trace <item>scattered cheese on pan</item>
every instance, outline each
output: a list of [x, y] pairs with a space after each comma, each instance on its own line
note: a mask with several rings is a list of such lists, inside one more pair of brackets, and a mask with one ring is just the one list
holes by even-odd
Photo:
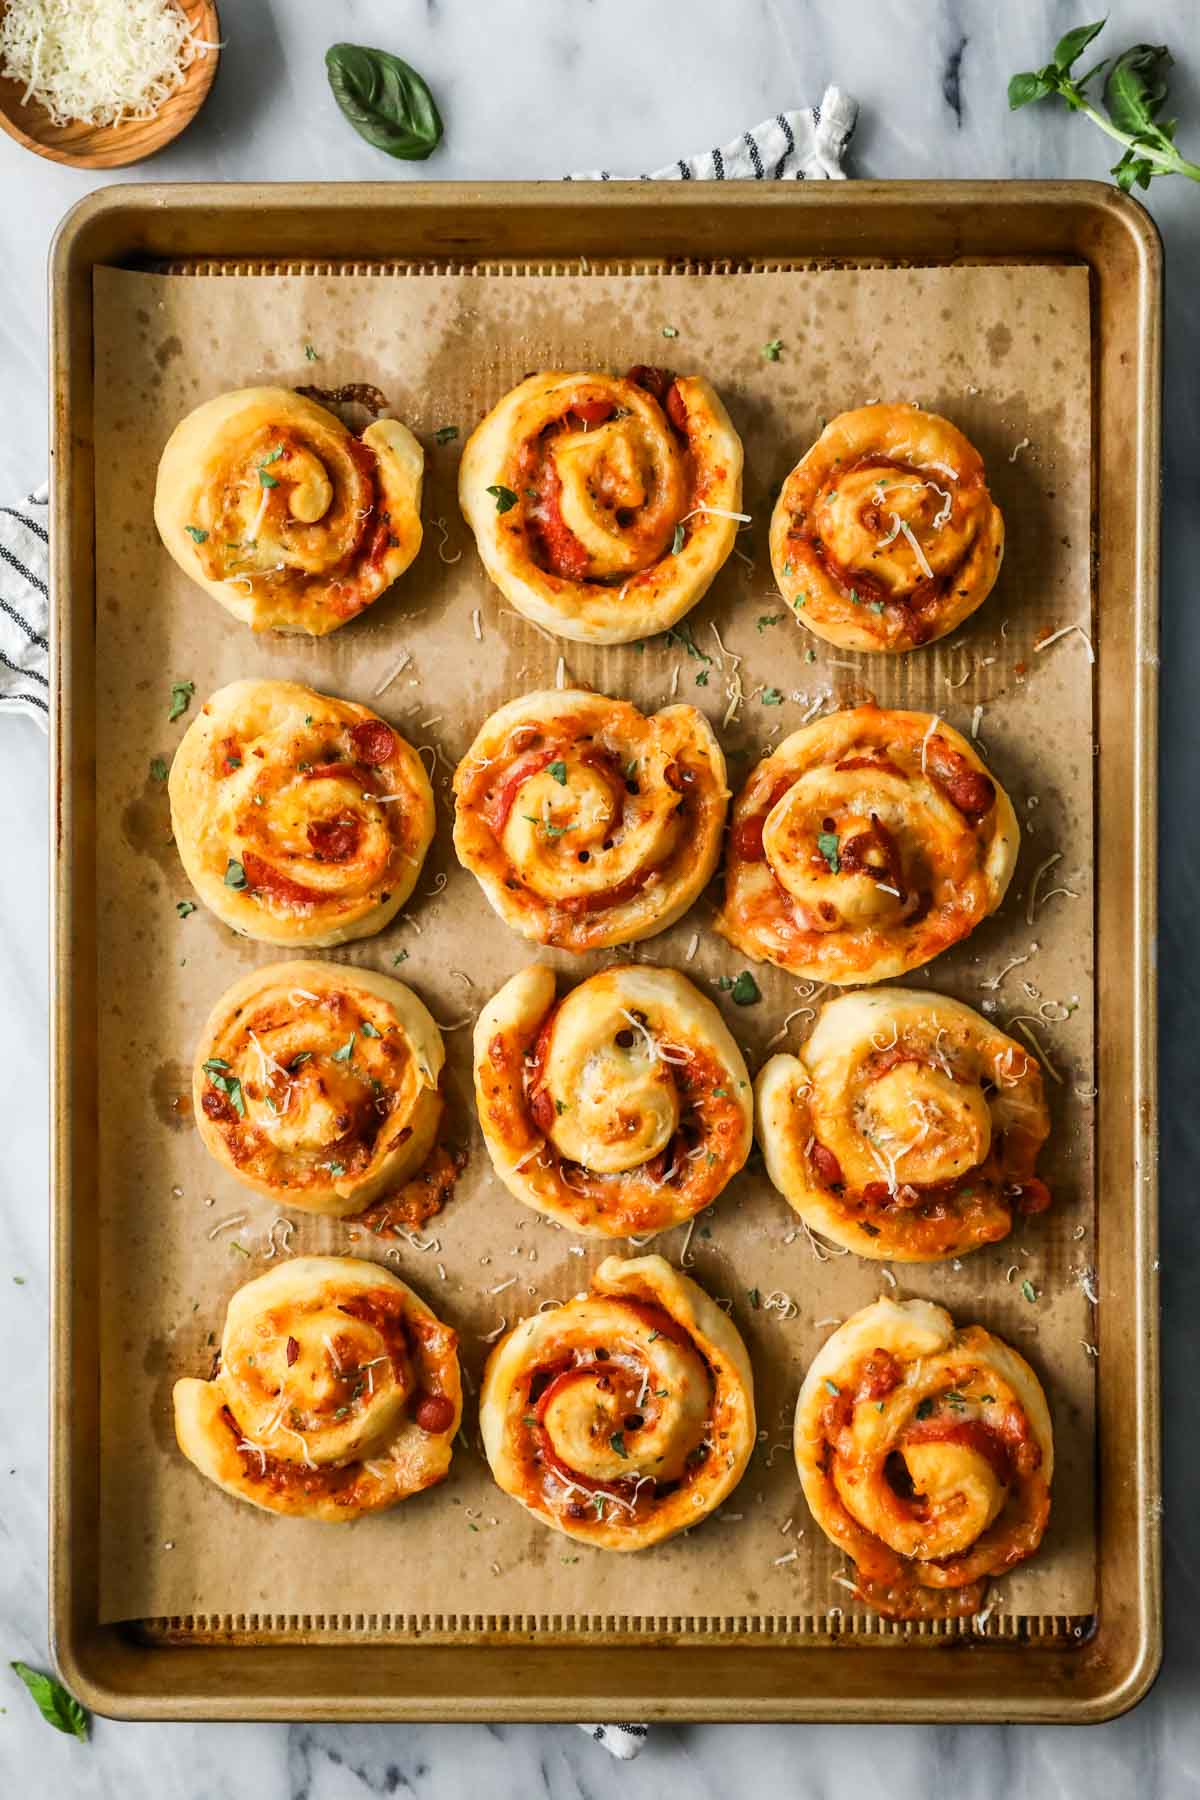
[[76, 121], [95, 126], [110, 126], [129, 119], [150, 119], [181, 84], [194, 59], [220, 47], [194, 35], [182, 9], [172, 0], [72, 0], [10, 0], [0, 16], [0, 72], [24, 86], [23, 101], [34, 100], [44, 107], [56, 127]]

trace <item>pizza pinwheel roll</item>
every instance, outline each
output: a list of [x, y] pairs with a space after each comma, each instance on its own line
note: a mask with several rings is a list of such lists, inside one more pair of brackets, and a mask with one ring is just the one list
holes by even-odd
[[203, 901], [228, 926], [259, 941], [282, 945], [333, 946], [380, 931], [406, 902], [416, 882], [435, 828], [435, 801], [426, 770], [416, 750], [371, 710], [286, 681], [242, 680], [215, 692], [187, 731], [174, 757], [169, 783], [173, 833], [186, 873]]
[[396, 419], [377, 419], [358, 437], [315, 401], [285, 388], [259, 387], [235, 391], [202, 403], [175, 428], [161, 456], [153, 512], [162, 541], [180, 568], [240, 620], [254, 628], [320, 636], [338, 628], [374, 602], [410, 566], [421, 544], [420, 501], [425, 453], [411, 431]]
[[1011, 802], [967, 740], [935, 716], [863, 706], [826, 716], [792, 734], [755, 768], [733, 808], [724, 903], [715, 928], [746, 955], [775, 964], [802, 978], [842, 985], [893, 980], [966, 937], [1003, 899], [1016, 862], [1020, 834]]
[[794, 1453], [806, 1500], [821, 1531], [856, 1563], [858, 1596], [881, 1614], [902, 1619], [958, 1617], [979, 1612], [988, 1581], [1034, 1555], [1048, 1523], [1054, 1455], [1051, 1422], [1044, 1393], [1034, 1371], [1014, 1349], [978, 1325], [958, 1330], [948, 1312], [926, 1301], [881, 1299], [846, 1320], [821, 1347], [802, 1384], [795, 1417]]
[[460, 504], [488, 573], [514, 607], [543, 628], [571, 640], [603, 644], [626, 643], [661, 632], [678, 621], [704, 595], [732, 550], [741, 513], [742, 444], [717, 393], [703, 378], [638, 365], [623, 378], [600, 373], [549, 372], [530, 376], [503, 398], [482, 421], [464, 446], [459, 479]]
[[835, 417], [785, 480], [771, 520], [770, 545], [775, 580], [797, 619], [823, 640], [853, 650], [889, 652], [907, 651], [947, 635], [982, 604], [997, 578], [1004, 548], [1004, 521], [988, 490], [982, 457], [948, 419], [901, 404], [874, 404]]
[[340, 1217], [356, 1213], [405, 1182], [423, 1164], [434, 1145], [443, 1112], [439, 1083], [444, 1061], [443, 1041], [436, 1023], [416, 995], [399, 981], [364, 969], [317, 961], [292, 961], [257, 969], [234, 983], [219, 1000], [201, 1034], [193, 1075], [194, 1112], [202, 1140], [212, 1156], [238, 1179], [285, 1208]]
[[480, 1011], [474, 1034], [475, 1089], [480, 1126], [496, 1172], [515, 1198], [574, 1230], [606, 1238], [659, 1232], [692, 1217], [716, 1198], [748, 1158], [752, 1142], [752, 1094], [743, 1058], [714, 1004], [677, 972], [640, 964], [606, 969], [557, 1000], [554, 971], [538, 963], [513, 976]]
[[200, 1472], [229, 1494], [270, 1512], [335, 1523], [383, 1510], [445, 1479], [461, 1414], [461, 1386], [456, 1336], [405, 1283], [380, 1265], [350, 1257], [293, 1257], [241, 1287], [230, 1300], [212, 1379], [181, 1378], [174, 1386], [175, 1429], [179, 1447]]
[[1050, 1205], [1050, 1191], [1033, 1171], [1050, 1128], [1040, 1068], [1030, 1052], [963, 1003], [935, 994], [899, 988], [879, 988], [840, 996], [825, 1005], [800, 1055], [776, 1054], [760, 1069], [755, 1085], [757, 1135], [772, 1182], [809, 1227], [866, 1258], [923, 1263], [961, 1255], [1007, 1236], [1015, 1214], [1041, 1213]]
[[478, 879], [490, 903], [510, 927], [532, 941], [576, 952], [636, 941], [663, 931], [685, 913], [714, 873], [728, 796], [725, 759], [710, 724], [696, 708], [679, 703], [647, 717], [625, 702], [583, 690], [548, 690], [509, 702], [485, 722], [455, 774], [455, 846], [460, 862]]
[[655, 1254], [631, 1260], [608, 1256], [593, 1274], [590, 1293], [527, 1318], [502, 1338], [488, 1359], [480, 1394], [480, 1430], [494, 1480], [541, 1522], [596, 1548], [620, 1551], [641, 1550], [699, 1522], [730, 1496], [746, 1467], [755, 1443], [753, 1376], [745, 1345], [730, 1319], [697, 1284]]

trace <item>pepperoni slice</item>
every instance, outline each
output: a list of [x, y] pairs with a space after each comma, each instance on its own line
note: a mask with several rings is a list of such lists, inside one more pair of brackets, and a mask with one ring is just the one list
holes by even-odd
[[499, 837], [503, 832], [517, 795], [522, 785], [554, 760], [554, 749], [547, 748], [540, 751], [525, 753], [513, 766], [482, 809], [484, 819], [494, 836]]
[[357, 852], [361, 831], [360, 822], [355, 818], [314, 821], [307, 826], [307, 840], [317, 856], [323, 861], [338, 863], [349, 861]]
[[387, 724], [379, 720], [364, 720], [352, 727], [349, 734], [359, 761], [371, 766], [378, 766], [388, 762], [395, 753], [397, 736]]
[[270, 863], [251, 852], [245, 852], [242, 857], [242, 864], [248, 890], [267, 894], [275, 899], [298, 904], [311, 904], [324, 898], [318, 892], [294, 881], [279, 871]]
[[995, 803], [995, 787], [991, 780], [980, 771], [973, 768], [965, 756], [934, 735], [926, 745], [925, 766], [935, 783], [971, 824], [976, 825], [986, 817]]
[[820, 1180], [830, 1188], [840, 1187], [844, 1185], [843, 1173], [836, 1155], [819, 1142], [814, 1142], [809, 1153], [811, 1163]]
[[688, 416], [686, 406], [677, 383], [672, 383], [666, 398], [666, 412], [672, 424], [680, 434], [686, 436], [688, 431]]
[[202, 1109], [209, 1119], [225, 1123], [235, 1122], [236, 1116], [234, 1109], [227, 1098], [211, 1087], [203, 1093], [201, 1100]]
[[588, 401], [578, 401], [572, 404], [569, 412], [588, 426], [599, 424], [609, 420], [614, 410], [613, 404], [606, 400], [599, 399]]
[[635, 365], [627, 371], [626, 379], [652, 395], [660, 404], [664, 403], [668, 392], [674, 381], [674, 374], [671, 370], [648, 365]]
[[414, 1421], [422, 1431], [432, 1435], [442, 1433], [449, 1429], [454, 1417], [455, 1407], [446, 1395], [423, 1394], [416, 1402], [413, 1409]]

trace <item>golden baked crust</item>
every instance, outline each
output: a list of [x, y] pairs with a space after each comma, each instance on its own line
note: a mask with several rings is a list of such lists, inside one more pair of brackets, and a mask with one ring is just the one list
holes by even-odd
[[1015, 1213], [1040, 1213], [1050, 1204], [1050, 1192], [1034, 1173], [1039, 1151], [1050, 1130], [1039, 1064], [1025, 1048], [959, 1001], [927, 992], [886, 987], [843, 995], [825, 1004], [800, 1055], [776, 1054], [761, 1068], [755, 1083], [757, 1135], [771, 1180], [809, 1227], [866, 1258], [922, 1263], [956, 1257], [1008, 1236]]
[[488, 573], [514, 607], [548, 631], [583, 643], [625, 643], [663, 631], [678, 621], [705, 593], [733, 547], [741, 504], [742, 445], [718, 395], [704, 379], [639, 366], [623, 378], [606, 374], [553, 371], [530, 376], [501, 400], [474, 430], [463, 451], [459, 480], [460, 504]]
[[201, 1034], [193, 1071], [195, 1119], [206, 1148], [231, 1174], [284, 1208], [341, 1217], [360, 1211], [413, 1176], [433, 1148], [443, 1110], [439, 1084], [445, 1056], [440, 1030], [419, 998], [401, 982], [368, 970], [317, 961], [290, 961], [255, 970], [234, 983], [218, 1001]]
[[244, 679], [213, 693], [183, 737], [172, 764], [169, 785], [173, 833], [187, 875], [203, 902], [232, 929], [263, 942], [289, 946], [327, 947], [371, 935], [386, 925], [410, 896], [434, 833], [436, 804], [424, 765], [412, 746], [368, 708], [324, 695], [293, 682]]
[[1049, 1516], [1054, 1454], [1051, 1422], [1044, 1394], [1034, 1371], [1010, 1346], [977, 1325], [958, 1330], [948, 1312], [926, 1301], [881, 1299], [843, 1322], [818, 1352], [802, 1384], [795, 1417], [794, 1452], [804, 1494], [820, 1529], [857, 1564], [857, 1596], [887, 1616], [908, 1619], [964, 1616], [980, 1611], [988, 1579], [1002, 1574], [1037, 1551]]
[[455, 848], [460, 861], [479, 881], [490, 903], [510, 927], [533, 941], [576, 952], [640, 940], [664, 930], [686, 912], [716, 870], [728, 797], [724, 756], [704, 715], [690, 705], [674, 705], [646, 718], [628, 703], [584, 690], [547, 690], [509, 702], [486, 720], [455, 774]]
[[804, 978], [841, 985], [895, 979], [964, 938], [1001, 903], [1015, 866], [1020, 836], [1011, 801], [968, 741], [934, 715], [864, 706], [828, 715], [793, 733], [756, 767], [732, 809], [724, 904], [715, 928], [744, 952]]
[[199, 1471], [227, 1493], [267, 1511], [326, 1522], [344, 1522], [385, 1509], [446, 1478], [461, 1416], [461, 1387], [456, 1336], [399, 1277], [373, 1263], [343, 1256], [290, 1258], [236, 1291], [230, 1299], [215, 1373], [209, 1381], [182, 1377], [174, 1386], [175, 1431], [179, 1447]]
[[629, 1261], [609, 1256], [596, 1269], [589, 1294], [523, 1320], [501, 1340], [489, 1357], [480, 1393], [480, 1427], [495, 1481], [544, 1524], [594, 1547], [619, 1551], [641, 1550], [700, 1522], [734, 1491], [756, 1443], [753, 1376], [745, 1346], [730, 1319], [696, 1283], [653, 1254]]
[[982, 458], [950, 420], [902, 404], [874, 404], [844, 413], [831, 420], [785, 481], [771, 519], [770, 543], [775, 580], [797, 619], [824, 641], [856, 650], [900, 653], [950, 633], [984, 602], [999, 572], [1004, 546], [1004, 522], [988, 491]]
[[538, 963], [515, 975], [481, 1010], [474, 1032], [475, 1088], [480, 1126], [497, 1175], [517, 1199], [576, 1231], [608, 1237], [657, 1232], [692, 1217], [715, 1199], [746, 1161], [752, 1143], [752, 1092], [742, 1056], [714, 1004], [677, 972], [640, 964], [607, 969], [583, 982], [556, 1003], [554, 971]]
[[164, 544], [180, 568], [237, 618], [255, 629], [322, 635], [338, 628], [374, 602], [410, 566], [421, 544], [420, 501], [425, 453], [412, 433], [396, 419], [377, 419], [357, 438], [331, 412], [305, 396], [284, 388], [255, 387], [224, 394], [200, 405], [175, 428], [160, 459], [153, 512]]

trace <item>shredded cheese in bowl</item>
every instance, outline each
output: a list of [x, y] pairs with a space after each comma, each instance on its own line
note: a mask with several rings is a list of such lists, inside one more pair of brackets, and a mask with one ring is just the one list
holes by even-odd
[[55, 127], [77, 122], [95, 126], [111, 126], [131, 119], [148, 120], [179, 87], [194, 60], [220, 47], [194, 35], [189, 20], [176, 0], [9, 0], [0, 17], [0, 73], [24, 85], [23, 102], [33, 100], [44, 107]]

